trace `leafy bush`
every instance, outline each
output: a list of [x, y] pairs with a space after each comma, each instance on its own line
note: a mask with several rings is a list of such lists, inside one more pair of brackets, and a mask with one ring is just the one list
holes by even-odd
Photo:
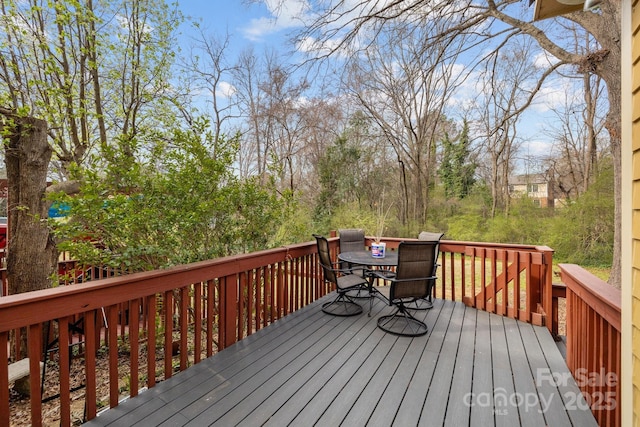
[[106, 153], [106, 173], [101, 174], [91, 170], [77, 170], [77, 177], [81, 182], [81, 192], [74, 196], [59, 194], [54, 197], [57, 203], [68, 207], [68, 217], [62, 221], [50, 221], [59, 243], [59, 248], [80, 261], [90, 264], [103, 264], [138, 271], [154, 269], [265, 248], [279, 225], [288, 199], [278, 196], [272, 184], [238, 179], [232, 168], [238, 146], [236, 138], [225, 138], [215, 141], [205, 130], [209, 124], [203, 120], [192, 130], [174, 130], [170, 138], [162, 139], [152, 150], [144, 152], [136, 147], [135, 141], [122, 141], [118, 148]]
[[550, 225], [546, 238], [547, 244], [555, 250], [555, 259], [562, 262], [574, 263], [589, 266], [606, 266], [611, 265], [612, 259], [614, 228], [614, 210], [613, 173], [611, 168], [607, 168], [599, 176], [589, 190], [566, 207], [561, 209]]

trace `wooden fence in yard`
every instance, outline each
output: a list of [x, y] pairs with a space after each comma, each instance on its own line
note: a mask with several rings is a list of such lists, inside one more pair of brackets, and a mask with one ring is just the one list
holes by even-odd
[[[171, 377], [175, 371], [181, 371], [290, 313], [322, 297], [332, 290], [324, 283], [317, 259], [315, 241], [258, 252], [211, 260], [155, 271], [110, 277], [85, 283], [0, 298], [0, 425], [9, 425], [11, 418], [8, 372], [11, 359], [8, 344], [10, 335], [22, 329], [27, 334], [30, 371], [29, 382], [32, 425], [41, 425], [43, 404], [40, 360], [54, 366], [59, 375], [56, 403], [59, 407], [61, 425], [71, 424], [71, 390], [69, 365], [80, 347], [85, 375], [83, 385], [86, 419], [94, 418], [100, 406], [116, 407], [124, 389], [128, 390], [124, 397], [137, 395], [140, 388], [154, 386], [157, 381]], [[553, 317], [552, 250], [546, 247], [492, 244], [473, 242], [441, 241], [436, 297], [461, 301], [469, 306], [554, 329], [558, 319]], [[98, 353], [106, 353], [108, 374], [108, 401], [101, 401], [95, 373]], [[55, 357], [43, 359], [43, 331], [55, 332], [57, 342], [70, 344], [57, 346]], [[123, 387], [118, 363], [125, 347], [130, 371], [128, 383]], [[402, 239], [386, 238], [387, 250], [395, 250]], [[338, 251], [337, 238], [330, 238], [333, 256]], [[580, 352], [574, 344], [570, 351]], [[69, 328], [80, 323], [81, 328]]]

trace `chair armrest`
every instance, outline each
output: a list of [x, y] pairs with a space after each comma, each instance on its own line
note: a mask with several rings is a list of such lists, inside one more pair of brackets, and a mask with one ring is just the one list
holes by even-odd
[[438, 276], [419, 277], [415, 278], [402, 279], [398, 279], [394, 277], [384, 276], [386, 275], [380, 274], [376, 274], [375, 271], [371, 274], [375, 277], [378, 278], [392, 282], [407, 282], [423, 280], [433, 280], [437, 279]]
[[387, 269], [367, 269], [367, 274], [372, 277], [385, 280], [389, 280], [395, 277], [395, 271]]
[[362, 270], [364, 274], [365, 270], [369, 270], [364, 267], [365, 266], [360, 267], [360, 266], [348, 268], [341, 268], [340, 266], [342, 262], [343, 261], [338, 261], [336, 262], [332, 262], [330, 269], [336, 273], [347, 274], [353, 274], [354, 270], [358, 271]]

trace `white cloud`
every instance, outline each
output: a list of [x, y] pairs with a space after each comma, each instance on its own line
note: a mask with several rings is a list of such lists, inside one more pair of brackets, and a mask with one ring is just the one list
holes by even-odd
[[220, 82], [218, 86], [219, 94], [226, 98], [229, 98], [235, 94], [237, 90], [232, 84], [222, 81], [224, 82]]
[[347, 55], [347, 51], [341, 52], [337, 52], [341, 42], [339, 39], [333, 39], [327, 40], [322, 42], [318, 40], [311, 37], [307, 37], [298, 42], [296, 47], [298, 51], [305, 53], [311, 53], [320, 56], [336, 52], [343, 57]]
[[252, 19], [247, 27], [243, 30], [245, 37], [253, 41], [258, 41], [267, 35], [287, 29], [299, 27], [303, 25], [303, 20], [310, 10], [310, 6], [306, 0], [263, 0], [263, 4], [267, 7], [268, 16]]

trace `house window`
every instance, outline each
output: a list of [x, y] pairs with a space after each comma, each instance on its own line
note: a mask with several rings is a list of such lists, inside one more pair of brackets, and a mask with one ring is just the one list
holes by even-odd
[[529, 193], [534, 192], [538, 192], [538, 184], [528, 184], [527, 189], [527, 190]]

